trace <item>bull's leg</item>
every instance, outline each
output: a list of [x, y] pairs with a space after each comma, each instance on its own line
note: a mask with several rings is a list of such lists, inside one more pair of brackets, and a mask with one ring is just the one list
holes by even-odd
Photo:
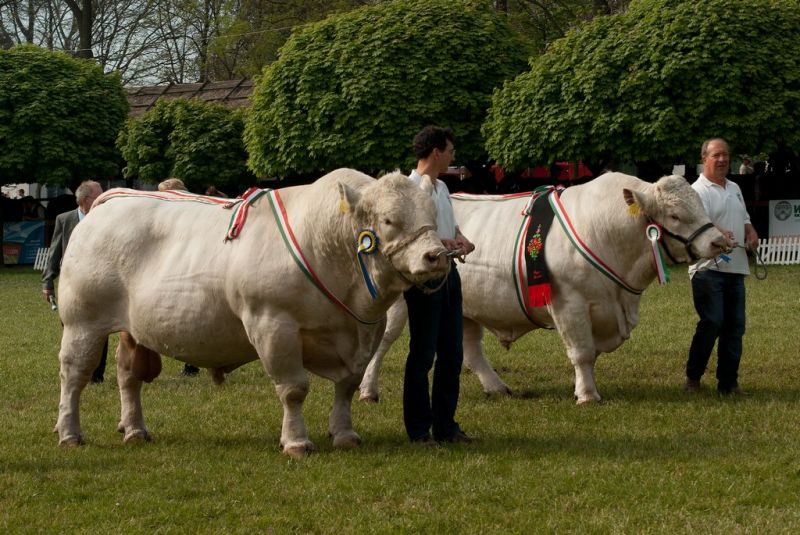
[[360, 385], [360, 400], [366, 402], [378, 403], [379, 399], [379, 373], [383, 358], [397, 338], [401, 335], [408, 318], [408, 313], [405, 301], [401, 296], [392, 306], [387, 313], [387, 325], [383, 337], [379, 346], [368, 366]]
[[588, 313], [588, 305], [582, 301], [573, 301], [554, 306], [553, 318], [566, 349], [569, 358], [575, 370], [575, 396], [577, 404], [585, 404], [601, 400], [594, 379], [594, 367], [598, 352], [593, 338], [591, 318]]
[[359, 375], [352, 375], [335, 383], [335, 394], [333, 408], [329, 420], [329, 432], [333, 439], [333, 446], [336, 448], [353, 448], [357, 446], [361, 443], [361, 439], [358, 434], [354, 431], [352, 426], [351, 409], [352, 398], [359, 384]]
[[295, 324], [284, 324], [265, 314], [255, 315], [259, 320], [250, 326], [245, 322], [251, 341], [258, 352], [261, 361], [266, 371], [273, 381], [278, 396], [283, 406], [283, 419], [280, 443], [284, 453], [294, 458], [303, 458], [315, 450], [314, 444], [308, 439], [307, 431], [302, 414], [302, 407], [309, 390], [309, 380], [303, 366], [302, 353], [302, 344]]
[[477, 375], [483, 387], [484, 391], [487, 395], [511, 395], [511, 388], [499, 377], [494, 369], [487, 359], [483, 351], [482, 343], [483, 333], [483, 327], [476, 322], [465, 317], [463, 320], [463, 335], [464, 361], [466, 365], [471, 371]]
[[58, 417], [55, 430], [59, 435], [59, 445], [65, 447], [83, 444], [84, 440], [81, 430], [79, 409], [81, 393], [89, 381], [92, 373], [100, 361], [102, 348], [105, 342], [106, 333], [91, 333], [71, 327], [65, 325], [59, 355], [61, 388]]
[[157, 353], [136, 343], [132, 336], [125, 332], [121, 332], [116, 354], [117, 364], [117, 378], [121, 403], [121, 415], [117, 430], [124, 433], [123, 439], [124, 443], [132, 443], [152, 440], [151, 436], [145, 425], [141, 402], [141, 391], [143, 382], [150, 382], [161, 372], [161, 358]]
[[568, 348], [568, 355], [575, 369], [575, 396], [577, 404], [585, 404], [602, 400], [597, 390], [594, 377], [594, 368], [598, 353], [594, 350], [582, 350], [579, 348]]

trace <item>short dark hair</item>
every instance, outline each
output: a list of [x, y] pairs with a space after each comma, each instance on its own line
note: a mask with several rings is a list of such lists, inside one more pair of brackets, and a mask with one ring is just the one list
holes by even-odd
[[428, 157], [434, 148], [444, 151], [447, 147], [447, 140], [454, 144], [454, 136], [453, 131], [449, 128], [445, 128], [433, 125], [428, 125], [419, 132], [415, 137], [413, 143], [413, 150], [415, 155], [418, 160], [423, 159]]
[[711, 142], [718, 141], [724, 143], [729, 153], [730, 149], [728, 142], [723, 138], [718, 137], [716, 138], [711, 138], [704, 141], [701, 147], [701, 161], [706, 155], [708, 150], [708, 146], [709, 146]]

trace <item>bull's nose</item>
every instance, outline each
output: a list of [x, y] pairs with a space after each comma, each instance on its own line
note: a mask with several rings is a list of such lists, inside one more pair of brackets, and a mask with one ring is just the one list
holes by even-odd
[[432, 250], [425, 253], [424, 257], [426, 265], [431, 269], [445, 269], [447, 265], [448, 259], [444, 254], [440, 254], [444, 249], [438, 250]]
[[712, 245], [718, 249], [724, 252], [729, 252], [732, 250], [731, 243], [723, 236], [712, 242]]

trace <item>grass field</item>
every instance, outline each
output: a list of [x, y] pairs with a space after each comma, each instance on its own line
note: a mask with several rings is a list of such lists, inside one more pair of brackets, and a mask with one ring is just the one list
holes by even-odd
[[486, 399], [476, 378], [465, 371], [458, 417], [463, 428], [481, 439], [475, 444], [422, 449], [406, 445], [402, 424], [401, 383], [406, 339], [400, 339], [384, 362], [380, 405], [354, 404], [354, 424], [364, 440], [359, 450], [334, 451], [326, 434], [333, 385], [315, 377], [305, 408], [306, 423], [319, 452], [304, 461], [289, 460], [278, 448], [282, 411], [272, 385], [256, 362], [233, 372], [224, 386], [215, 387], [208, 376], [180, 377], [181, 363], [165, 358], [163, 375], [144, 389], [144, 410], [155, 443], [125, 446], [115, 428], [120, 413], [112, 346], [104, 385], [86, 387], [82, 399], [82, 426], [88, 443], [82, 448], [60, 449], [53, 433], [59, 393], [58, 368], [60, 321], [41, 298], [37, 271], [0, 268], [0, 498], [1, 533], [693, 533], [800, 533], [800, 332], [800, 267], [772, 267], [765, 282], [748, 278], [748, 322], [740, 384], [753, 395], [742, 399], [719, 398], [714, 392], [713, 370], [705, 377], [706, 392], [691, 399], [682, 394], [683, 367], [695, 320], [685, 268], [673, 270], [673, 281], [666, 287], [652, 286], [643, 296], [641, 322], [626, 345], [598, 361], [597, 381], [604, 403], [576, 407], [572, 397], [573, 372], [555, 332], [536, 331], [505, 351], [491, 338], [486, 350], [502, 377], [516, 390], [514, 398]]

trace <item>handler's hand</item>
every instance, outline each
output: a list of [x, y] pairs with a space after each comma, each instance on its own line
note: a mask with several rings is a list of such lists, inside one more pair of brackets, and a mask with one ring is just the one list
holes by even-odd
[[745, 244], [753, 250], [755, 250], [758, 248], [758, 235], [753, 225], [749, 224], [745, 224]]

